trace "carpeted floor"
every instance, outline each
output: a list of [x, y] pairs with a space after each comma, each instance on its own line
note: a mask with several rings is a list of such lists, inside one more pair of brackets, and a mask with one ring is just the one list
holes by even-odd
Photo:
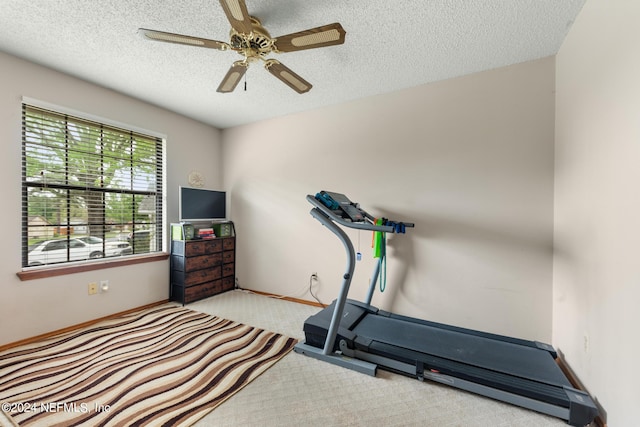
[[128, 314], [40, 341], [0, 352], [0, 398], [3, 412], [10, 417], [11, 422], [21, 426], [114, 426], [147, 425], [188, 426], [228, 399], [274, 364], [293, 348], [295, 339], [230, 320], [170, 304]]
[[[516, 426], [539, 427], [552, 427], [567, 426], [562, 420], [427, 381], [421, 382], [411, 378], [379, 370], [376, 378], [322, 362], [291, 351], [279, 362], [197, 423], [197, 427], [214, 426], [279, 426], [410, 426], [467, 427], [474, 426], [511, 427]], [[320, 309], [313, 307], [240, 291], [232, 291], [188, 305], [189, 308], [280, 333], [303, 341], [302, 326], [306, 318]]]
[[[337, 426], [428, 426], [448, 427], [501, 426], [554, 427], [567, 426], [562, 420], [427, 381], [421, 382], [411, 378], [379, 370], [376, 378], [322, 362], [291, 351], [277, 363], [193, 425], [200, 427], [240, 426], [281, 427], [316, 426], [328, 427]], [[318, 308], [253, 294], [243, 291], [232, 291], [188, 305], [187, 308], [303, 340], [302, 326], [306, 318], [319, 310]]]

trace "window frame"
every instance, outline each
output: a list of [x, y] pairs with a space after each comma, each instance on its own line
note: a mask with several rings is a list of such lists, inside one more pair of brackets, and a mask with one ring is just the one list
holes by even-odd
[[[21, 124], [22, 128], [21, 137], [21, 192], [22, 196], [21, 211], [22, 224], [21, 231], [21, 271], [17, 273], [21, 280], [53, 276], [81, 271], [86, 271], [159, 260], [168, 258], [164, 233], [166, 217], [166, 137], [161, 134], [66, 108], [29, 98], [23, 96], [21, 104]], [[25, 119], [29, 108], [44, 110], [58, 117], [68, 117], [65, 121], [65, 127], [69, 121], [77, 120], [98, 127], [102, 126], [107, 128], [141, 136], [155, 142], [155, 164], [155, 186], [153, 190], [147, 193], [155, 198], [154, 208], [155, 212], [154, 220], [148, 223], [155, 232], [155, 244], [148, 252], [89, 260], [73, 261], [69, 260], [57, 263], [52, 263], [35, 266], [28, 266], [29, 232], [29, 213], [27, 195], [28, 188], [34, 185], [28, 181], [26, 166], [27, 159], [25, 150], [28, 142], [24, 128]], [[120, 191], [123, 193], [140, 196], [140, 191], [131, 188]], [[104, 212], [108, 205], [103, 195], [100, 199], [100, 205]], [[108, 224], [107, 217], [103, 216], [102, 223], [97, 224], [106, 230]], [[106, 186], [97, 191], [104, 195], [111, 192]], [[77, 188], [69, 188], [68, 201], [72, 191], [83, 190], [79, 185]], [[99, 158], [103, 153], [91, 155]], [[134, 230], [135, 222], [131, 224]]]

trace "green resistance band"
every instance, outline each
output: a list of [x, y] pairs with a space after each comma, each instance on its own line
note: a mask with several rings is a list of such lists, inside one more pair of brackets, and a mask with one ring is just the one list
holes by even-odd
[[[380, 263], [379, 274], [379, 282], [380, 292], [384, 292], [386, 288], [386, 233], [375, 231], [373, 238], [373, 254], [374, 258], [379, 258], [378, 262]], [[385, 220], [380, 218], [375, 220], [375, 225], [384, 225]]]

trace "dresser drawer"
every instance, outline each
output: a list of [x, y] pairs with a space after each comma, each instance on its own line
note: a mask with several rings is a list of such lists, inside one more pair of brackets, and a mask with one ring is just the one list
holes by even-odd
[[229, 263], [231, 264], [224, 264], [222, 267], [222, 276], [225, 277], [229, 276], [233, 276], [235, 272], [235, 267], [234, 263]]
[[217, 266], [222, 263], [222, 253], [216, 253], [207, 255], [197, 256], [185, 259], [185, 271], [190, 272], [196, 270]]
[[186, 242], [185, 256], [190, 257], [200, 255], [210, 254], [222, 251], [222, 241], [215, 239], [209, 239], [211, 240], [206, 240], [190, 241]]
[[188, 272], [200, 269], [217, 266], [222, 264], [222, 252], [212, 254], [196, 256], [188, 258], [179, 256], [172, 256], [171, 260], [172, 266], [171, 264], [172, 269]]
[[229, 237], [231, 238], [226, 238], [222, 239], [222, 249], [225, 250], [231, 250], [235, 249], [235, 238], [233, 237]]
[[223, 277], [222, 280], [222, 289], [223, 291], [230, 290], [235, 288], [235, 277], [233, 276], [229, 276], [227, 277]]
[[175, 255], [186, 256], [188, 257], [213, 253], [222, 251], [223, 242], [219, 239], [211, 239], [207, 240], [192, 240], [188, 241], [180, 240], [172, 240], [171, 245], [171, 253]]
[[177, 300], [182, 300], [184, 297], [184, 302], [187, 303], [195, 301], [222, 292], [223, 288], [222, 280], [219, 279], [188, 287], [172, 286], [172, 299]]
[[235, 252], [231, 251], [224, 251], [226, 252], [222, 252], [222, 262], [226, 264], [227, 263], [233, 263], [235, 260]]
[[220, 266], [213, 267], [190, 272], [178, 271], [176, 270], [172, 272], [171, 279], [172, 284], [186, 287], [218, 279], [222, 277], [222, 270]]

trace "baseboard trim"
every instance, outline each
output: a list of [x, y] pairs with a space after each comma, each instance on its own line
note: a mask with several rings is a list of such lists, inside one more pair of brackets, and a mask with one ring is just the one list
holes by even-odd
[[69, 332], [95, 324], [101, 321], [110, 319], [131, 313], [133, 312], [150, 308], [167, 303], [169, 300], [160, 301], [141, 306], [116, 313], [71, 326], [60, 329], [43, 334], [6, 344], [0, 346], [0, 351], [6, 350], [23, 345], [29, 344], [61, 334]]
[[254, 293], [260, 295], [283, 300], [321, 308], [327, 307], [322, 304], [317, 302], [300, 299], [292, 297], [284, 296], [267, 292], [252, 290], [251, 289], [237, 288], [237, 290]]
[[[556, 359], [556, 361], [562, 371], [569, 380], [573, 387], [584, 392], [588, 393], [585, 386], [579, 379], [575, 373], [568, 364], [564, 358], [564, 355], [558, 350], [558, 356]], [[595, 404], [598, 408], [599, 414], [594, 420], [595, 425], [599, 427], [607, 427], [606, 420], [606, 412], [604, 409], [596, 399], [593, 399]]]

